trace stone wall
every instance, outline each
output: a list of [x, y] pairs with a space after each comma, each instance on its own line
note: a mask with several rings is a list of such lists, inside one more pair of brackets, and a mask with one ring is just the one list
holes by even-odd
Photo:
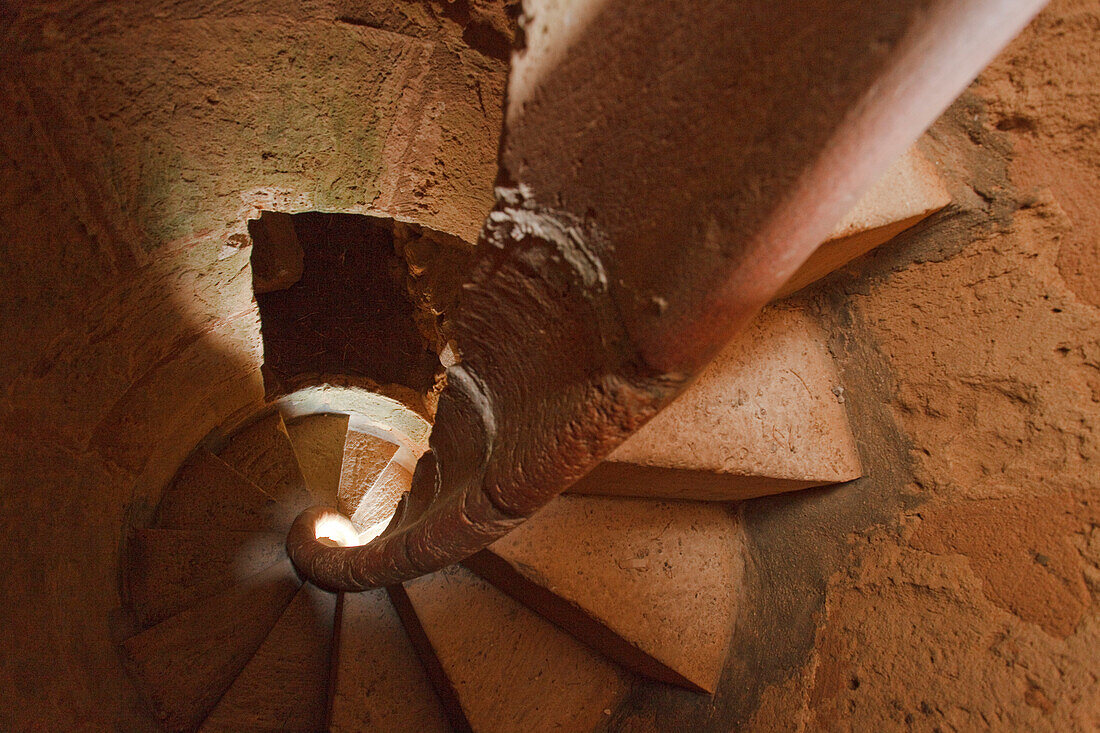
[[[472, 240], [491, 202], [505, 73], [507, 20], [492, 2], [160, 0], [135, 4], [84, 1], [0, 2], [0, 224], [3, 234], [0, 364], [0, 529], [8, 592], [0, 609], [3, 730], [68, 727], [141, 729], [145, 724], [116, 660], [108, 618], [116, 605], [119, 528], [147, 513], [179, 461], [205, 432], [254, 408], [262, 397], [258, 320], [252, 300], [246, 221], [261, 210], [378, 213]], [[922, 226], [794, 298], [815, 311], [831, 337], [868, 476], [850, 485], [746, 502], [741, 510], [750, 547], [745, 605], [720, 694], [714, 699], [643, 683], [612, 721], [621, 730], [996, 728], [1083, 730], [1097, 727], [1100, 630], [1100, 509], [1097, 504], [1100, 416], [1100, 151], [1095, 118], [1100, 105], [1100, 2], [1057, 0], [938, 122], [922, 144], [951, 188], [954, 205]]]
[[121, 527], [150, 513], [167, 478], [205, 433], [254, 409], [263, 398], [259, 320], [252, 297], [247, 221], [264, 209], [293, 213], [314, 210], [380, 214], [423, 225], [472, 241], [491, 202], [506, 67], [499, 49], [508, 21], [496, 3], [462, 4], [464, 14], [444, 3], [162, 1], [125, 3], [60, 0], [0, 5], [0, 229], [3, 233], [0, 374], [5, 396], [0, 407], [0, 531], [9, 591], [0, 609], [0, 676], [5, 692], [0, 729], [141, 728], [144, 724], [117, 661], [108, 619], [118, 604], [117, 560]]
[[1100, 4], [1094, 0], [1055, 0], [942, 117], [921, 143], [951, 188], [952, 207], [798, 296], [797, 303], [815, 309], [832, 340], [867, 476], [849, 485], [745, 502], [742, 510], [749, 547], [750, 609], [741, 617], [721, 693], [713, 702], [652, 686], [639, 690], [613, 726], [625, 730], [1096, 730], [1100, 723], [1100, 360], [1100, 140], [1096, 133], [1100, 98]]

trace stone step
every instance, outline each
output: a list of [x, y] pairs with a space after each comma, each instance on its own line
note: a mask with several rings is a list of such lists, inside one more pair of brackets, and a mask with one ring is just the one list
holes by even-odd
[[847, 415], [840, 380], [823, 332], [805, 312], [785, 306], [774, 306], [764, 310], [744, 334], [725, 347], [681, 396], [610, 454], [607, 460], [570, 489], [573, 493], [706, 500], [735, 500], [852, 480], [862, 475], [861, 462]]
[[347, 431], [343, 452], [343, 460], [339, 482], [337, 509], [346, 516], [352, 517], [356, 512], [364, 496], [398, 450], [399, 445], [371, 434], [351, 429]]
[[123, 642], [121, 647], [124, 663], [156, 716], [168, 731], [194, 730], [204, 720], [258, 649], [302, 584], [288, 559], [284, 560], [219, 595], [206, 600]]
[[286, 424], [287, 430], [299, 461], [300, 467], [315, 503], [336, 506], [349, 416], [340, 414], [316, 414], [307, 416]]
[[439, 698], [398, 617], [385, 590], [379, 589], [367, 592], [342, 594], [339, 608], [332, 687], [332, 704], [328, 729], [334, 733], [357, 733], [361, 731], [416, 731], [420, 733], [448, 733], [451, 729]]
[[126, 584], [130, 606], [136, 621], [141, 628], [148, 628], [176, 614], [203, 599], [220, 593], [286, 557], [285, 548], [285, 533], [206, 530], [136, 529], [131, 536], [128, 550]]
[[735, 616], [742, 573], [741, 535], [731, 508], [714, 503], [568, 496], [557, 498], [522, 525], [465, 563], [499, 588], [620, 664], [645, 676], [698, 691], [714, 692], [723, 667]]
[[484, 733], [524, 731], [588, 731], [602, 728], [631, 683], [629, 674], [459, 565], [391, 588], [393, 602], [430, 674], [433, 670], [447, 709], [458, 716], [452, 723], [456, 729]]
[[193, 453], [179, 470], [158, 506], [157, 526], [166, 529], [210, 530], [215, 529], [256, 531], [282, 528], [285, 523], [275, 500], [246, 477], [203, 447]]
[[306, 486], [299, 462], [281, 415], [275, 412], [260, 419], [242, 429], [232, 436], [219, 455], [224, 460], [275, 499], [285, 510], [290, 520], [303, 509], [313, 504], [313, 500]]
[[333, 636], [336, 595], [322, 590], [311, 584], [304, 584], [257, 651], [202, 725], [201, 730], [234, 733], [246, 731], [320, 731], [325, 729], [328, 706], [329, 670]]
[[782, 298], [835, 271], [857, 257], [883, 244], [949, 204], [950, 196], [933, 163], [914, 146], [901, 156], [863, 196], [823, 243], [786, 284], [776, 298]]
[[395, 459], [391, 459], [362, 499], [351, 521], [363, 534], [360, 539], [364, 541], [371, 539], [381, 533], [392, 516], [401, 496], [411, 488], [412, 473]]

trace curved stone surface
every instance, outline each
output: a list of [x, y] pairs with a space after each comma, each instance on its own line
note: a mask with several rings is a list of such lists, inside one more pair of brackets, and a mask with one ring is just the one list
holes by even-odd
[[716, 504], [599, 497], [560, 496], [520, 527], [464, 563], [500, 588], [591, 646], [640, 674], [698, 691], [714, 692], [724, 664], [740, 595], [743, 566], [740, 530], [732, 509]]
[[585, 731], [598, 729], [627, 689], [630, 677], [611, 663], [465, 569], [455, 566], [394, 588], [396, 608], [403, 614], [415, 613], [414, 641], [421, 630], [430, 647], [420, 647], [419, 652], [430, 655], [446, 677], [445, 684], [460, 706], [463, 719], [456, 721], [456, 727], [487, 733], [523, 731]]
[[201, 726], [200, 731], [234, 733], [241, 731], [319, 731], [324, 729], [327, 715], [330, 660], [333, 636], [336, 596], [307, 583], [299, 590], [254, 655]]
[[451, 729], [443, 712], [440, 701], [384, 589], [341, 596], [338, 618], [338, 635], [335, 653], [333, 693], [329, 727], [335, 733], [359, 733], [363, 731], [416, 731], [420, 733], [449, 733]]
[[332, 504], [336, 503], [348, 423], [348, 415], [320, 413], [307, 416], [294, 422], [286, 421], [286, 426], [308, 488], [318, 502]]
[[160, 528], [204, 530], [214, 529], [237, 530], [259, 530], [280, 528], [284, 526], [281, 509], [275, 499], [219, 457], [200, 446], [187, 460], [179, 470], [160, 502], [157, 514], [157, 523]]
[[345, 515], [354, 518], [364, 498], [399, 448], [397, 444], [371, 434], [348, 430], [345, 441], [339, 483], [337, 508]]
[[268, 493], [281, 505], [291, 510], [303, 508], [311, 503], [311, 497], [306, 486], [296, 454], [282, 417], [277, 411], [261, 418], [237, 431], [219, 453], [219, 457]]
[[208, 530], [158, 529], [135, 529], [128, 548], [125, 584], [131, 609], [139, 626], [147, 627], [164, 620], [201, 600], [223, 591], [285, 558], [283, 532], [255, 532]]
[[[315, 535], [316, 510], [299, 516], [288, 537], [288, 551], [301, 572], [329, 587], [354, 590], [397, 582], [442, 568], [492, 543], [579, 479], [672, 399], [783, 287], [865, 189], [1042, 5], [1039, 1], [879, 3], [845, 14], [816, 3], [787, 6], [756, 0], [742, 10], [758, 24], [732, 32], [726, 6], [716, 0], [604, 1], [579, 23], [573, 3], [548, 1], [525, 8], [525, 45], [514, 57], [501, 159], [497, 202], [482, 231], [479, 253], [447, 328], [459, 354], [439, 402], [430, 453], [421, 458], [403, 514], [393, 529], [363, 547], [327, 547]], [[684, 58], [682, 48], [705, 48], [709, 52]], [[710, 114], [684, 116], [683, 109], [711, 110]], [[757, 62], [788, 53], [783, 64]], [[693, 23], [668, 23], [670, 17], [693, 18]]]
[[724, 348], [686, 391], [612, 453], [604, 463], [570, 489], [573, 493], [642, 496], [686, 499], [733, 500], [855, 479], [862, 474], [860, 459], [843, 400], [843, 389], [823, 332], [809, 316], [797, 310], [783, 306], [766, 309], [744, 333]]
[[123, 642], [123, 660], [160, 721], [170, 731], [193, 730], [199, 725], [259, 648], [302, 584], [288, 560], [273, 566], [210, 600], [189, 609]]

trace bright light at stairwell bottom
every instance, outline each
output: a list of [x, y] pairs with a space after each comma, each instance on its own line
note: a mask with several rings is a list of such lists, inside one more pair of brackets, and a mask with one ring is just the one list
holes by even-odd
[[327, 540], [338, 546], [355, 546], [363, 544], [354, 526], [344, 517], [332, 513], [319, 519], [315, 527], [315, 535], [318, 540]]

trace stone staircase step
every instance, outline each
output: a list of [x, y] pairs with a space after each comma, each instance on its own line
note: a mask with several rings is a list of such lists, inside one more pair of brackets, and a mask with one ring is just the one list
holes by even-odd
[[286, 524], [274, 499], [227, 463], [204, 448], [199, 448], [188, 458], [163, 496], [158, 509], [156, 526], [166, 529], [183, 529], [206, 530], [216, 529], [256, 531], [281, 528]]
[[379, 589], [367, 592], [343, 594], [340, 601], [334, 659], [332, 704], [328, 729], [334, 733], [358, 733], [362, 731], [415, 731], [419, 733], [448, 733], [451, 729], [439, 698], [398, 617], [385, 590]]
[[400, 447], [396, 444], [371, 434], [350, 429], [346, 433], [339, 483], [337, 509], [346, 516], [352, 517], [356, 512], [364, 496]]
[[631, 683], [629, 674], [461, 566], [454, 566], [391, 589], [394, 603], [427, 667], [444, 676], [439, 696], [452, 702], [448, 710], [460, 710], [462, 716], [452, 722], [455, 728], [486, 733], [524, 731], [588, 731], [602, 728]]
[[723, 504], [600, 497], [563, 496], [554, 500], [532, 518], [465, 563], [502, 590], [594, 648], [639, 674], [697, 691], [714, 692], [723, 667], [734, 622], [742, 569], [740, 529], [731, 509]]
[[391, 459], [376, 479], [352, 516], [351, 521], [362, 532], [370, 532], [374, 536], [381, 533], [389, 519], [393, 516], [394, 510], [403, 494], [411, 488], [412, 473], [395, 459]]
[[340, 414], [315, 414], [287, 423], [286, 427], [299, 460], [301, 470], [315, 503], [336, 506], [345, 442], [348, 426], [348, 416]]
[[285, 510], [290, 519], [312, 504], [313, 500], [306, 486], [297, 456], [281, 415], [275, 412], [247, 426], [236, 433], [219, 454], [221, 458], [274, 498]]
[[290, 561], [285, 559], [219, 595], [206, 600], [123, 642], [121, 646], [124, 663], [151, 706], [154, 714], [170, 732], [193, 730], [204, 720], [258, 649], [301, 585]]
[[[862, 475], [859, 455], [843, 401], [844, 395], [825, 335], [807, 314], [784, 305], [766, 308], [744, 334], [729, 344], [682, 395], [619, 447], [599, 467], [571, 488], [571, 493], [704, 500], [735, 500], [852, 480]], [[714, 474], [705, 480], [699, 474]]]
[[322, 590], [311, 584], [305, 584], [299, 590], [257, 651], [205, 721], [200, 730], [233, 733], [248, 731], [320, 731], [325, 729], [328, 705], [328, 683], [333, 635], [336, 595]]
[[949, 204], [950, 196], [934, 165], [914, 146], [901, 156], [863, 196], [823, 243], [786, 284], [777, 297], [782, 298], [835, 271], [857, 257], [883, 244]]
[[821, 486], [822, 481], [789, 479], [764, 476], [750, 476], [695, 470], [642, 465], [609, 461], [600, 464], [582, 479], [581, 483], [571, 489], [570, 494], [577, 494], [656, 498], [663, 499], [684, 499], [698, 501], [729, 501], [790, 492]]
[[176, 614], [201, 600], [224, 591], [286, 557], [285, 548], [285, 533], [207, 530], [138, 529], [133, 531], [128, 550], [126, 585], [132, 612], [140, 628], [148, 628]]

